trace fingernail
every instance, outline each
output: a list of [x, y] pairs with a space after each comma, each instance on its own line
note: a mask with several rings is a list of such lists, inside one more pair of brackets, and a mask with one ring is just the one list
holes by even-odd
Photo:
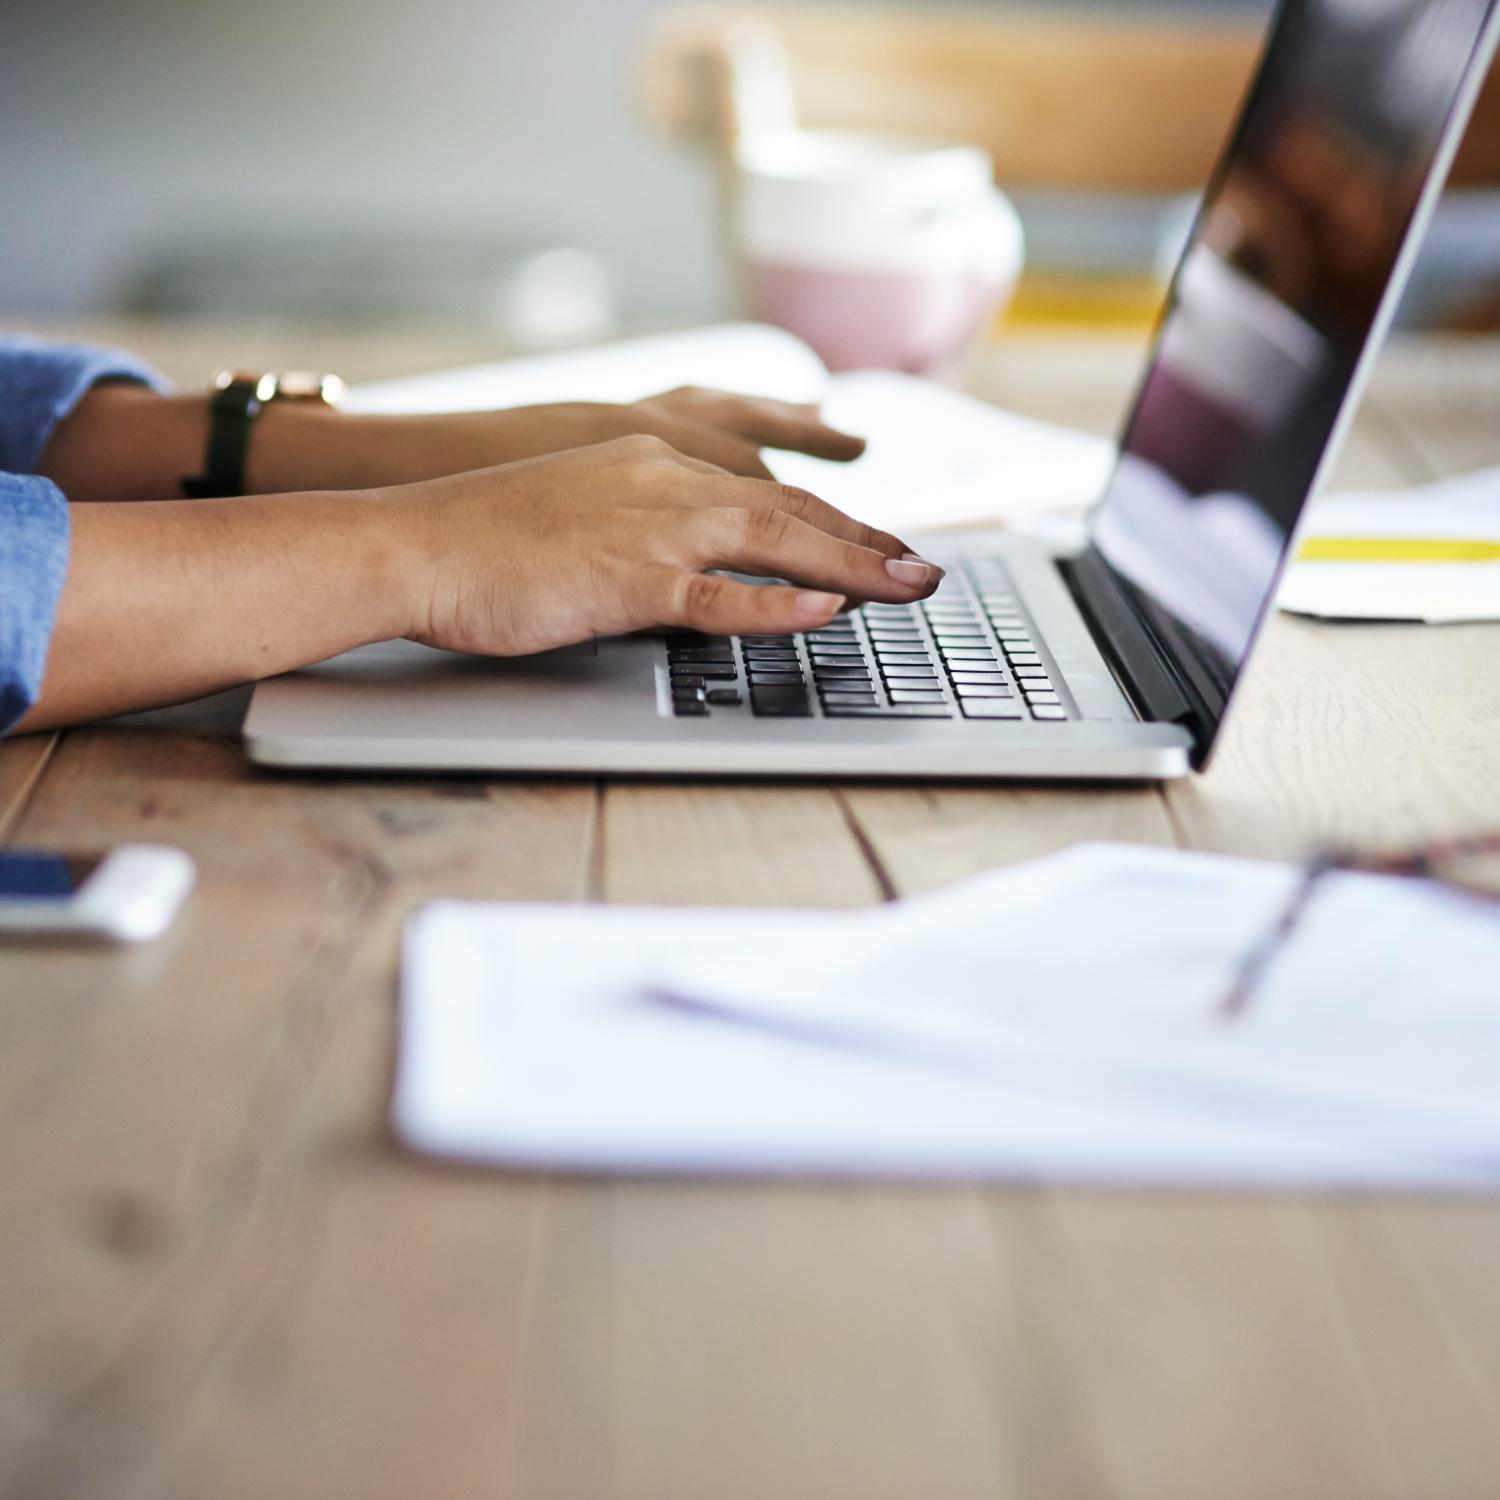
[[941, 576], [945, 576], [946, 570], [940, 566], [912, 552], [905, 552], [904, 561], [920, 563], [935, 570]]
[[827, 592], [806, 591], [798, 593], [795, 602], [798, 612], [814, 617], [823, 617], [837, 612], [845, 603], [845, 596]]
[[925, 561], [919, 560], [915, 561], [887, 559], [886, 568], [890, 576], [900, 584], [910, 587], [922, 587], [932, 582], [937, 570]]

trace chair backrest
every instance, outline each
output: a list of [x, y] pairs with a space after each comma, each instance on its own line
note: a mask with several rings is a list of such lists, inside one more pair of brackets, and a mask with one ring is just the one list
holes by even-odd
[[[669, 134], [704, 144], [727, 159], [739, 125], [735, 87], [737, 38], [774, 36], [785, 57], [798, 116], [805, 125], [883, 128], [961, 137], [984, 145], [995, 158], [997, 177], [1005, 186], [1170, 193], [1199, 189], [1211, 170], [1257, 57], [1263, 32], [1242, 22], [1185, 18], [1180, 12], [1132, 17], [1008, 9], [983, 14], [914, 4], [904, 8], [781, 4], [746, 6], [684, 5], [658, 11], [649, 29], [642, 59], [642, 98], [650, 118]], [[1454, 173], [1458, 183], [1500, 182], [1500, 91], [1492, 75]]]

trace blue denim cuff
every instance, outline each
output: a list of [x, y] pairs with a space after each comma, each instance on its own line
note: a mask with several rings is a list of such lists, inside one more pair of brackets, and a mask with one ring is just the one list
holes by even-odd
[[69, 556], [70, 514], [66, 500], [56, 486], [43, 478], [0, 473], [0, 735], [4, 734], [29, 708], [40, 693], [49, 645]]
[[57, 424], [69, 414], [87, 392], [101, 380], [126, 380], [142, 383], [154, 389], [165, 390], [165, 383], [150, 367], [126, 354], [85, 344], [57, 344], [22, 336], [0, 336], [0, 471], [16, 474], [33, 474], [46, 443]]

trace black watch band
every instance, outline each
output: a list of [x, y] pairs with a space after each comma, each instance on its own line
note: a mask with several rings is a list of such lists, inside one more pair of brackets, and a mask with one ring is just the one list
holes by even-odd
[[222, 385], [215, 393], [210, 404], [210, 424], [204, 470], [199, 476], [183, 478], [180, 485], [184, 496], [193, 499], [220, 498], [244, 494], [246, 455], [250, 431], [263, 406], [259, 393], [260, 381], [253, 377], [237, 377]]

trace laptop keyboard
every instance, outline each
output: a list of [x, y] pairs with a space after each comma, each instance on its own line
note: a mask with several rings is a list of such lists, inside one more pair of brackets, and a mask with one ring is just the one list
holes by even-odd
[[766, 718], [998, 721], [1065, 720], [1073, 715], [1001, 563], [981, 558], [952, 571], [929, 600], [910, 606], [869, 604], [808, 635], [747, 637], [677, 636], [666, 644], [672, 710], [678, 717], [703, 717], [724, 709]]

